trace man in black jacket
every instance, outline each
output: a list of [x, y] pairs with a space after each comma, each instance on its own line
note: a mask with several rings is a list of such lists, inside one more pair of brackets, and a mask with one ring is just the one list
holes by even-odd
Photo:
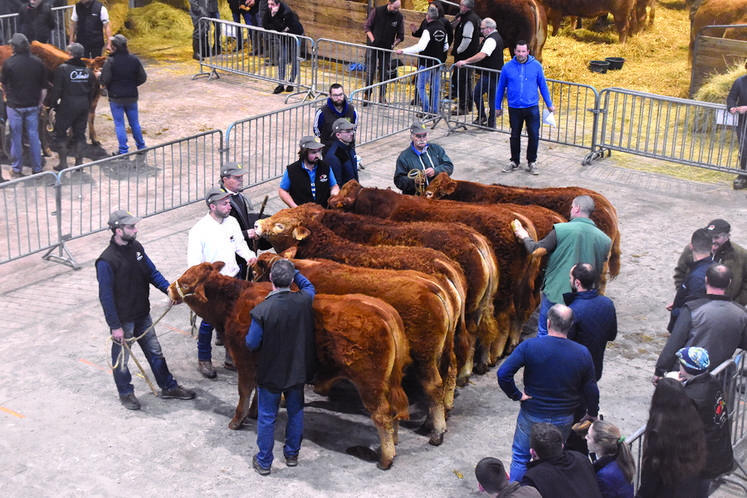
[[[388, 4], [380, 6], [371, 11], [365, 23], [364, 29], [367, 39], [368, 46], [387, 50], [369, 50], [367, 54], [367, 63], [366, 86], [373, 85], [378, 69], [380, 82], [387, 80], [387, 74], [389, 70], [391, 58], [391, 50], [404, 40], [404, 18], [400, 11], [401, 5], [401, 0], [388, 0]], [[386, 86], [380, 85], [380, 102], [385, 102]], [[370, 92], [366, 92], [365, 97], [366, 101], [370, 99]], [[362, 103], [366, 106], [367, 102]]]
[[357, 162], [354, 142], [356, 126], [345, 118], [338, 118], [333, 124], [334, 141], [324, 157], [325, 161], [329, 164], [339, 186], [344, 184], [353, 179], [358, 180]]
[[305, 136], [300, 139], [300, 148], [298, 154], [299, 160], [289, 165], [285, 171], [279, 187], [278, 194], [282, 201], [291, 208], [309, 202], [314, 202], [326, 208], [330, 196], [337, 195], [340, 190], [335, 177], [327, 162], [321, 160], [322, 155], [321, 150], [323, 146], [317, 136]]
[[[241, 192], [244, 175], [249, 173], [248, 169], [242, 167], [238, 162], [227, 162], [221, 170], [219, 183], [224, 192], [230, 193], [231, 215], [237, 220], [247, 245], [256, 253], [258, 249], [269, 250], [273, 246], [265, 239], [259, 238], [254, 232], [254, 224], [261, 216], [257, 213], [253, 213], [253, 207], [251, 203]], [[247, 271], [247, 265], [245, 260], [237, 253], [236, 258], [240, 268], [237, 278], [246, 279]], [[262, 219], [268, 216], [262, 214]], [[227, 361], [231, 355], [227, 355]]]
[[[460, 0], [460, 12], [455, 19], [456, 26], [454, 30], [454, 42], [452, 53], [455, 63], [469, 58], [478, 53], [480, 46], [480, 18], [474, 12], [474, 0]], [[472, 70], [457, 65], [452, 78], [452, 97], [457, 96], [459, 105], [452, 111], [458, 115], [469, 114], [472, 110]]]
[[733, 452], [731, 444], [730, 427], [728, 416], [728, 409], [721, 383], [709, 373], [710, 363], [708, 352], [704, 349], [699, 347], [681, 348], [677, 353], [680, 365], [679, 377], [683, 384], [686, 393], [693, 402], [702, 421], [705, 433], [707, 454], [706, 465], [700, 475], [701, 479], [700, 485], [703, 497], [707, 495], [711, 480], [731, 470], [733, 463]]
[[56, 22], [49, 3], [45, 0], [29, 0], [28, 4], [21, 7], [18, 13], [19, 32], [25, 34], [30, 42], [37, 41], [44, 43], [49, 43], [51, 31], [56, 27]]
[[200, 25], [200, 17], [220, 19], [219, 9], [217, 0], [189, 0], [190, 8], [189, 12], [193, 25], [193, 32], [192, 36], [193, 46], [193, 59], [207, 58], [210, 55], [219, 55], [222, 51], [220, 41], [220, 24], [214, 24], [214, 43], [212, 53], [210, 49], [209, 35], [210, 27], [207, 25]]
[[[740, 170], [747, 170], [747, 74], [737, 79], [732, 86], [727, 97], [727, 101], [726, 105], [729, 112], [733, 115], [738, 115], [737, 138], [739, 144], [740, 156]], [[747, 173], [742, 173], [733, 181], [733, 189], [742, 189], [747, 188]], [[744, 68], [747, 69], [747, 61]]]
[[[287, 467], [297, 466], [303, 431], [304, 385], [313, 379], [317, 363], [314, 339], [314, 312], [312, 307], [315, 294], [314, 286], [296, 270], [290, 261], [281, 258], [272, 265], [270, 276], [273, 288], [264, 301], [255, 306], [251, 311], [252, 321], [245, 340], [248, 348], [253, 351], [257, 350], [259, 356], [256, 377], [258, 388], [257, 444], [259, 451], [253, 458], [253, 467], [261, 476], [270, 475], [273, 460], [274, 430], [281, 397], [285, 395], [287, 418], [283, 451]], [[298, 285], [300, 292], [291, 292], [290, 286], [293, 281]]]
[[137, 87], [145, 83], [147, 76], [141, 61], [134, 55], [129, 53], [127, 47], [127, 39], [120, 33], [111, 38], [112, 54], [104, 64], [101, 74], [101, 84], [107, 88], [109, 97], [110, 108], [114, 122], [119, 148], [113, 155], [126, 154], [129, 150], [127, 142], [127, 134], [124, 119], [126, 114], [138, 151], [146, 147], [139, 122], [137, 101], [138, 97]]
[[71, 24], [70, 43], [77, 42], [84, 46], [84, 57], [89, 58], [94, 58], [102, 55], [102, 50], [106, 44], [108, 50], [113, 50], [109, 42], [111, 35], [111, 30], [107, 8], [102, 3], [97, 0], [80, 0], [74, 7], [71, 17]]
[[75, 159], [75, 166], [82, 164], [85, 141], [85, 133], [91, 101], [94, 97], [97, 83], [92, 72], [81, 59], [84, 52], [83, 46], [78, 43], [72, 43], [69, 48], [70, 59], [57, 68], [54, 83], [51, 94], [51, 105], [56, 111], [56, 115], [53, 136], [53, 149], [59, 152], [59, 163], [54, 169], [60, 172], [67, 167], [67, 130], [72, 127]]
[[[267, 30], [300, 36], [305, 33], [297, 15], [285, 4], [278, 0], [268, 0], [268, 12], [263, 19], [263, 27]], [[274, 48], [274, 61], [278, 66], [278, 76], [279, 80], [285, 80], [286, 66], [289, 60], [291, 64], [291, 74], [289, 80], [290, 84], [294, 82], [299, 69], [298, 54], [298, 42], [294, 37], [282, 36], [271, 41]], [[294, 89], [293, 85], [287, 85], [279, 84], [272, 93], [292, 92]]]

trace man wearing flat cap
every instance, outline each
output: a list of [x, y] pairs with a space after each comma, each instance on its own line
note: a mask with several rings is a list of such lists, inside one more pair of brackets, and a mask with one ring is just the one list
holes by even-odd
[[[210, 211], [189, 230], [187, 262], [189, 267], [205, 262], [213, 263], [221, 260], [225, 264], [219, 273], [231, 277], [237, 277], [240, 269], [236, 259], [236, 255], [240, 256], [250, 265], [256, 261], [256, 255], [249, 248], [236, 219], [230, 216], [231, 208], [230, 199], [231, 195], [219, 187], [212, 187], [206, 194], [205, 201]], [[215, 378], [217, 374], [212, 363], [212, 325], [202, 320], [199, 330], [197, 346], [198, 352], [198, 371], [206, 378]], [[225, 367], [233, 370], [230, 356], [226, 350], [226, 358]]]
[[169, 371], [157, 337], [152, 327], [153, 323], [150, 316], [149, 288], [151, 284], [166, 295], [169, 284], [146, 254], [142, 245], [136, 241], [137, 231], [136, 224], [141, 220], [125, 210], [117, 210], [110, 214], [108, 225], [113, 233], [108, 248], [100, 255], [95, 264], [99, 289], [99, 297], [107, 323], [111, 331], [113, 376], [122, 405], [129, 410], [140, 410], [140, 404], [135, 395], [128, 366], [128, 349], [122, 350], [122, 340], [130, 344], [136, 340], [140, 346], [150, 366], [156, 381], [161, 389], [161, 399], [191, 399], [195, 397], [194, 391], [183, 389]]
[[[706, 232], [712, 237], [712, 243], [711, 250], [713, 262], [723, 264], [731, 270], [732, 276], [731, 282], [726, 290], [726, 295], [743, 306], [747, 305], [747, 250], [738, 245], [730, 240], [730, 224], [722, 219], [713, 219], [705, 228]], [[692, 249], [687, 245], [680, 256], [674, 272], [675, 289], [678, 289], [687, 277], [694, 258]]]
[[331, 146], [323, 158], [329, 165], [339, 185], [344, 185], [349, 181], [353, 179], [358, 181], [357, 161], [354, 143], [356, 126], [345, 118], [338, 118], [334, 123], [332, 128], [334, 140]]
[[300, 141], [300, 147], [298, 153], [299, 160], [286, 167], [278, 192], [280, 198], [291, 208], [302, 204], [311, 202], [316, 203], [326, 208], [330, 197], [338, 194], [340, 189], [336, 179], [328, 163], [321, 160], [323, 144], [317, 136], [303, 136]]
[[400, 153], [396, 163], [396, 167], [393, 179], [394, 183], [404, 194], [411, 195], [422, 193], [433, 178], [443, 171], [449, 175], [453, 174], [453, 163], [440, 145], [428, 143], [428, 132], [425, 125], [420, 122], [416, 122], [411, 125], [410, 130], [411, 143], [409, 147]]
[[[273, 247], [267, 240], [259, 238], [254, 231], [254, 223], [260, 218], [266, 218], [268, 215], [254, 213], [252, 203], [241, 192], [245, 175], [249, 173], [248, 169], [235, 162], [228, 162], [221, 169], [219, 184], [223, 191], [229, 194], [231, 209], [230, 215], [237, 221], [248, 246], [255, 252], [259, 249], [268, 250]], [[240, 268], [239, 278], [246, 279], [247, 269], [246, 260], [237, 254], [236, 258]]]
[[733, 465], [733, 452], [731, 444], [728, 409], [721, 382], [709, 373], [710, 363], [708, 351], [699, 347], [688, 347], [680, 349], [676, 354], [680, 364], [680, 371], [679, 376], [688, 397], [692, 400], [703, 423], [706, 441], [706, 451], [708, 456], [705, 467], [701, 472], [700, 476], [703, 495], [707, 495], [711, 480], [729, 471]]

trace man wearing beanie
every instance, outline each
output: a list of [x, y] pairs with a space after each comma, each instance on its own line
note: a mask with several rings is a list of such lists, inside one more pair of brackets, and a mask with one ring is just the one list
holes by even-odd
[[509, 482], [508, 476], [501, 461], [496, 458], [488, 457], [482, 459], [477, 465], [475, 469], [475, 475], [481, 490], [493, 497], [502, 498], [541, 498], [540, 494], [534, 487], [528, 486], [523, 486], [518, 482]]
[[[704, 228], [712, 238], [712, 246], [711, 250], [714, 263], [722, 263], [732, 271], [732, 279], [725, 294], [743, 306], [747, 305], [747, 250], [730, 241], [730, 224], [722, 219], [714, 219]], [[680, 256], [674, 273], [675, 289], [679, 288], [689, 273], [688, 267], [693, 261], [692, 249], [688, 245]]]
[[138, 91], [137, 87], [145, 83], [147, 76], [140, 60], [135, 55], [128, 53], [127, 40], [122, 34], [118, 34], [111, 38], [112, 54], [105, 62], [101, 72], [101, 84], [107, 87], [111, 113], [114, 121], [116, 134], [119, 146], [113, 155], [126, 154], [129, 150], [127, 142], [127, 134], [124, 119], [126, 114], [138, 151], [146, 147], [144, 142], [138, 116]]
[[23, 177], [23, 130], [25, 125], [28, 134], [29, 150], [32, 173], [38, 173], [42, 171], [41, 158], [41, 145], [38, 133], [38, 115], [47, 93], [47, 74], [45, 66], [40, 59], [30, 53], [30, 45], [26, 36], [20, 33], [15, 33], [12, 38], [10, 44], [14, 54], [4, 62], [0, 74], [0, 82], [4, 91], [7, 104], [7, 115], [11, 134], [12, 178], [18, 178]]
[[731, 444], [728, 410], [721, 383], [709, 373], [710, 362], [708, 353], [705, 349], [698, 347], [681, 348], [676, 354], [680, 364], [680, 370], [679, 377], [683, 384], [686, 393], [691, 399], [695, 405], [704, 427], [707, 455], [706, 465], [700, 476], [700, 488], [702, 492], [701, 496], [707, 496], [711, 480], [730, 470], [733, 464], [733, 452]]

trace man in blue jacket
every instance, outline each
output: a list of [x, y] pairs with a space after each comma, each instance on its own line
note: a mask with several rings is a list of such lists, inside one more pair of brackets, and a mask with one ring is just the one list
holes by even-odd
[[510, 162], [502, 171], [511, 173], [520, 167], [521, 134], [525, 122], [528, 135], [527, 156], [527, 169], [531, 174], [538, 175], [537, 163], [537, 152], [539, 140], [539, 128], [541, 120], [539, 108], [539, 90], [547, 107], [551, 112], [555, 111], [541, 64], [533, 57], [529, 53], [526, 41], [519, 40], [515, 49], [515, 57], [503, 67], [498, 83], [496, 97], [497, 116], [501, 117], [503, 98], [507, 91], [507, 96], [511, 131], [510, 142], [511, 155]]
[[324, 156], [324, 160], [328, 163], [339, 185], [343, 185], [352, 179], [359, 181], [358, 175], [356, 154], [354, 144], [356, 126], [345, 118], [338, 118], [333, 125], [333, 133], [334, 141]]

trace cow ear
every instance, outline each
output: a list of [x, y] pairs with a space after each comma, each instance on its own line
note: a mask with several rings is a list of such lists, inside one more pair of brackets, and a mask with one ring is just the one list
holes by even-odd
[[293, 246], [281, 252], [280, 256], [287, 259], [294, 259], [297, 253], [297, 246]]
[[457, 185], [456, 181], [450, 178], [449, 179], [445, 184], [445, 191], [449, 194], [453, 194], [456, 189]]
[[295, 227], [292, 234], [294, 239], [299, 241], [304, 239], [308, 237], [310, 235], [310, 231], [307, 228], [298, 226], [300, 227]]
[[204, 290], [204, 286], [205, 285], [201, 284], [196, 287], [195, 288], [193, 293], [195, 297], [198, 301], [202, 303], [206, 303], [207, 301]]
[[225, 263], [222, 261], [217, 261], [211, 264], [213, 270], [214, 270], [218, 272], [225, 266]]

